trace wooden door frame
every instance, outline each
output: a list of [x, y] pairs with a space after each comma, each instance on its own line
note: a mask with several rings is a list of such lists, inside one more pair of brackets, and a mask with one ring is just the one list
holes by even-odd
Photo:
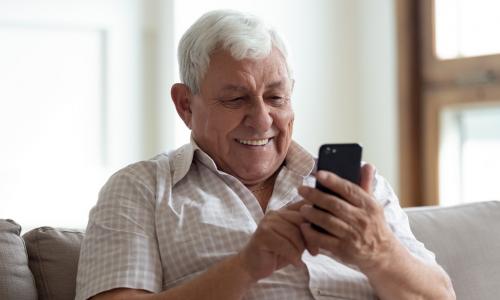
[[399, 156], [400, 200], [402, 207], [416, 206], [421, 205], [422, 197], [422, 167], [421, 163], [422, 151], [420, 136], [421, 129], [420, 127], [421, 109], [419, 104], [420, 98], [420, 45], [418, 27], [418, 2], [414, 0], [398, 0], [395, 7], [397, 31], [398, 75], [399, 130], [398, 134], [399, 138]]

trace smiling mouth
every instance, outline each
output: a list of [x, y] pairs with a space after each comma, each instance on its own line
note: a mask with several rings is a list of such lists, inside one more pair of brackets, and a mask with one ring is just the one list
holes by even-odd
[[236, 139], [237, 142], [244, 145], [257, 146], [264, 146], [268, 144], [272, 139], [273, 138], [267, 138], [263, 139], [254, 139], [250, 140], [240, 139]]

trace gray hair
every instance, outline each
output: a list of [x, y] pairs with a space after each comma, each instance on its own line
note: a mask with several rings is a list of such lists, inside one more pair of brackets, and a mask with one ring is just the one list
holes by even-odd
[[285, 60], [289, 77], [292, 78], [292, 72], [287, 60], [288, 56], [284, 42], [274, 29], [268, 26], [261, 20], [255, 16], [237, 11], [229, 10], [216, 10], [204, 14], [185, 32], [180, 41], [178, 49], [178, 57], [181, 81], [189, 87], [192, 93], [196, 94], [199, 93], [200, 84], [208, 68], [210, 61], [210, 56], [214, 50], [219, 49], [228, 50], [235, 59], [240, 60], [246, 58], [256, 59], [265, 57], [269, 55], [274, 47], [280, 51]]

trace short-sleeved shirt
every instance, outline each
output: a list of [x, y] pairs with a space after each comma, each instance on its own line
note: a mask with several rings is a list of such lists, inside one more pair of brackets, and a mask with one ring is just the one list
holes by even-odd
[[[315, 158], [296, 143], [292, 142], [283, 165], [279, 171], [271, 198], [264, 212], [255, 196], [236, 178], [218, 169], [214, 161], [192, 141], [188, 144], [169, 153], [161, 154], [150, 160], [139, 162], [128, 166], [114, 174], [100, 191], [98, 202], [91, 211], [85, 237], [82, 245], [78, 270], [76, 300], [86, 299], [98, 293], [120, 287], [146, 290], [157, 293], [179, 285], [204, 272], [213, 265], [238, 252], [246, 245], [266, 212], [277, 209], [301, 199], [296, 189], [302, 185], [314, 186], [315, 180], [312, 175], [315, 167]], [[249, 300], [286, 299], [377, 299], [366, 277], [354, 267], [347, 266], [326, 255], [311, 256], [306, 250], [302, 257], [306, 268], [287, 266], [260, 280], [249, 289], [244, 298]], [[387, 223], [398, 239], [413, 255], [427, 262], [435, 262], [434, 254], [426, 249], [422, 243], [416, 240], [410, 229], [407, 216], [400, 207], [398, 200], [388, 183], [381, 176], [375, 175], [374, 198], [383, 206]]]

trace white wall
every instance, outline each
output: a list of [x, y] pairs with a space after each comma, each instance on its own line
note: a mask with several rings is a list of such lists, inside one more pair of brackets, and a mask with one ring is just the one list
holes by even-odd
[[86, 225], [88, 212], [95, 203], [99, 189], [110, 175], [124, 165], [144, 157], [142, 134], [148, 131], [142, 119], [140, 91], [142, 87], [140, 50], [142, 43], [141, 24], [138, 17], [138, 11], [141, 6], [137, 0], [22, 0], [0, 0], [0, 218], [11, 218], [22, 224], [24, 229], [45, 225], [69, 227], [82, 227]]
[[379, 170], [391, 183], [397, 192], [399, 188], [398, 123], [397, 106], [397, 82], [396, 21], [394, 0], [380, 0], [376, 1], [364, 0], [357, 0], [357, 7], [358, 39], [357, 50], [359, 90], [358, 98], [360, 126], [359, 133], [359, 139], [365, 146], [364, 159], [375, 164]]

